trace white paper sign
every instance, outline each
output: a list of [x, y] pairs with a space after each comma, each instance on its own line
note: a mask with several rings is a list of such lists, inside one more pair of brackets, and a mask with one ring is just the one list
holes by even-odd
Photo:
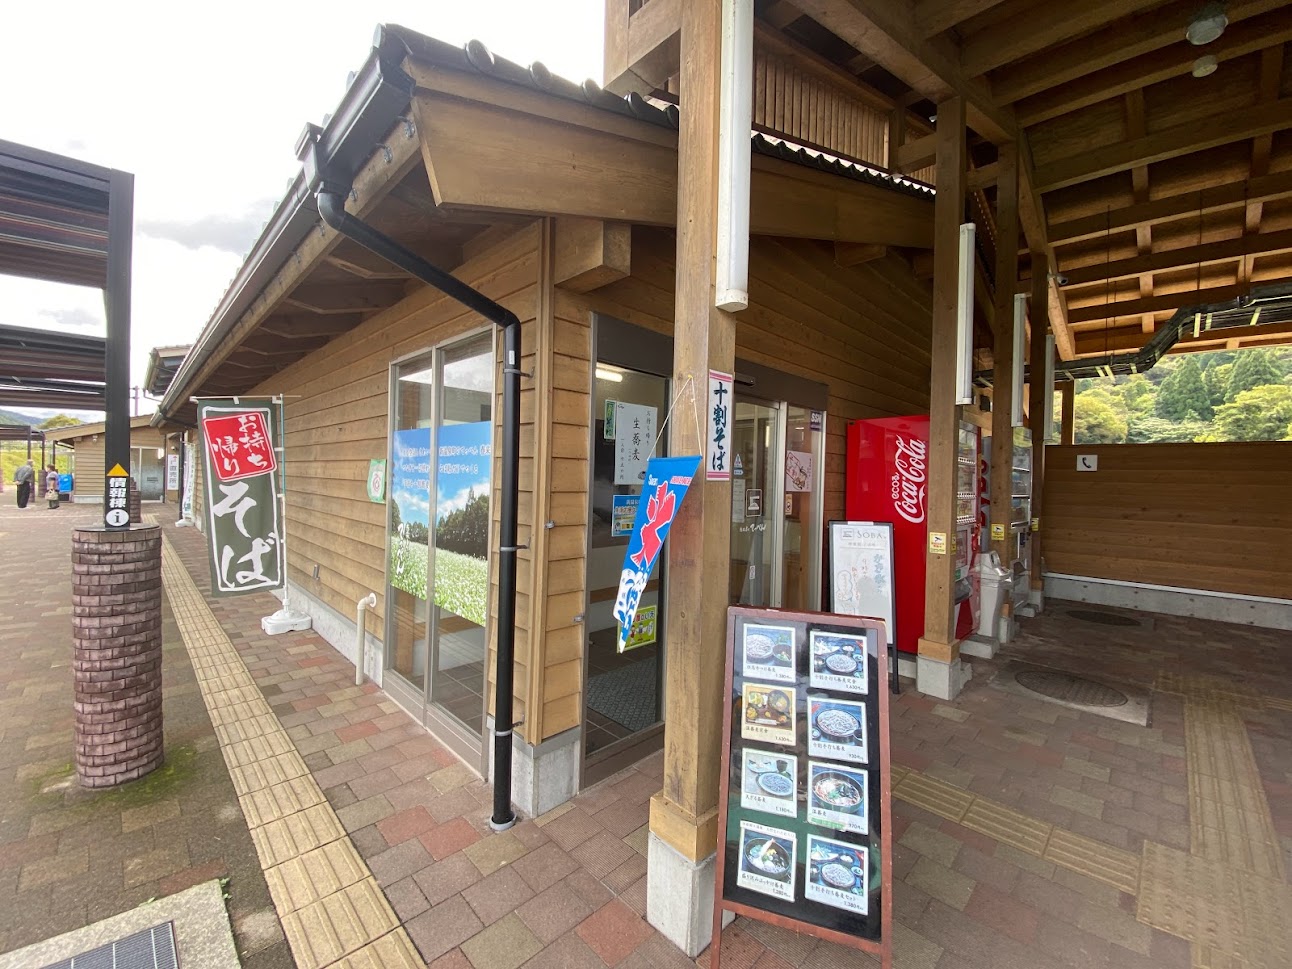
[[706, 456], [706, 480], [730, 480], [732, 475], [733, 455], [731, 448], [731, 420], [733, 400], [733, 375], [710, 369], [706, 407], [708, 414], [708, 432]]
[[812, 453], [788, 450], [786, 456], [785, 489], [787, 493], [799, 493], [810, 492], [812, 488], [813, 468]]
[[1097, 471], [1098, 465], [1098, 455], [1077, 455], [1077, 471], [1086, 472], [1093, 472]]
[[171, 453], [166, 455], [166, 486], [167, 490], [174, 491], [178, 489], [179, 483], [179, 455]]
[[615, 402], [615, 468], [614, 485], [640, 485], [644, 477], [645, 467], [656, 439], [657, 408], [621, 402]]

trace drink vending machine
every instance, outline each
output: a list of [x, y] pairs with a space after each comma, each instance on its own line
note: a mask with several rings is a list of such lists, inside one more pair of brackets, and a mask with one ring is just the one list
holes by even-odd
[[[848, 427], [845, 482], [847, 518], [851, 521], [893, 522], [894, 530], [895, 641], [899, 650], [914, 654], [924, 630], [926, 551], [928, 547], [926, 502], [929, 470], [929, 416], [914, 415], [906, 417], [860, 420]], [[979, 499], [979, 465], [980, 433], [975, 425], [960, 423], [956, 473], [956, 524], [949, 551], [955, 558], [956, 637], [964, 639], [976, 628], [975, 610], [977, 599], [971, 587], [972, 568], [980, 544]]]

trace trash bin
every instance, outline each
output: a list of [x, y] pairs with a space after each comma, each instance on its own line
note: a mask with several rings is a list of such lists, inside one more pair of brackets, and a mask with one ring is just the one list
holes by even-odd
[[977, 630], [977, 635], [990, 639], [1003, 639], [999, 634], [999, 625], [1003, 606], [1010, 596], [1014, 580], [1012, 570], [1001, 566], [998, 552], [992, 551], [980, 556], [974, 568], [979, 579], [980, 597], [979, 623]]

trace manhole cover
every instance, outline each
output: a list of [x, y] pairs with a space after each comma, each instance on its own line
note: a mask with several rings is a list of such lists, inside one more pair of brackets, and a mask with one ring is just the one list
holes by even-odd
[[1090, 610], [1069, 610], [1067, 614], [1071, 617], [1082, 621], [1112, 626], [1138, 626], [1142, 624], [1137, 620], [1123, 615]]
[[1084, 706], [1103, 707], [1113, 707], [1125, 705], [1129, 698], [1119, 691], [1100, 683], [1060, 671], [1038, 670], [1022, 670], [1015, 673], [1015, 681], [1028, 690], [1053, 699]]

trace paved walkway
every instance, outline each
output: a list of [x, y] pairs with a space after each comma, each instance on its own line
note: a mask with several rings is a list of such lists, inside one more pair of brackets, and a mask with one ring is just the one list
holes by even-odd
[[56, 512], [40, 504], [19, 512], [9, 493], [0, 507], [0, 953], [77, 928], [210, 879], [227, 878], [228, 904], [239, 952], [250, 969], [268, 969], [293, 965], [255, 850], [168, 601], [163, 606], [163, 658], [165, 765], [147, 778], [114, 791], [90, 792], [77, 787], [72, 773], [71, 590], [70, 571], [71, 527], [96, 521], [98, 508], [66, 504]]
[[[893, 705], [895, 934], [898, 969], [1277, 968], [1292, 964], [1292, 903], [1286, 880], [1292, 844], [1292, 683], [1280, 669], [1292, 636], [1158, 616], [1126, 629], [1083, 623], [1058, 602], [997, 660], [1022, 658], [1155, 687], [1152, 727], [1135, 727], [1004, 692], [988, 682], [1000, 663], [975, 661], [975, 678], [957, 702], [944, 704], [907, 692]], [[498, 835], [488, 831], [489, 788], [377, 690], [353, 687], [353, 668], [312, 632], [266, 638], [258, 619], [277, 606], [270, 597], [207, 598], [203, 538], [190, 530], [168, 528], [167, 586], [199, 669], [198, 679], [217, 725], [215, 742], [234, 766], [232, 779], [299, 966], [383, 965], [418, 957], [429, 965], [501, 969], [523, 966], [690, 966], [644, 919], [647, 801], [660, 786], [661, 760], [650, 758], [547, 815]], [[741, 919], [724, 932], [724, 966], [875, 966], [853, 952]], [[325, 894], [300, 895], [292, 880], [319, 881], [317, 858], [329, 858]], [[236, 749], [257, 749], [253, 763], [274, 765], [242, 770]], [[25, 831], [8, 839], [22, 850], [34, 837]]]

